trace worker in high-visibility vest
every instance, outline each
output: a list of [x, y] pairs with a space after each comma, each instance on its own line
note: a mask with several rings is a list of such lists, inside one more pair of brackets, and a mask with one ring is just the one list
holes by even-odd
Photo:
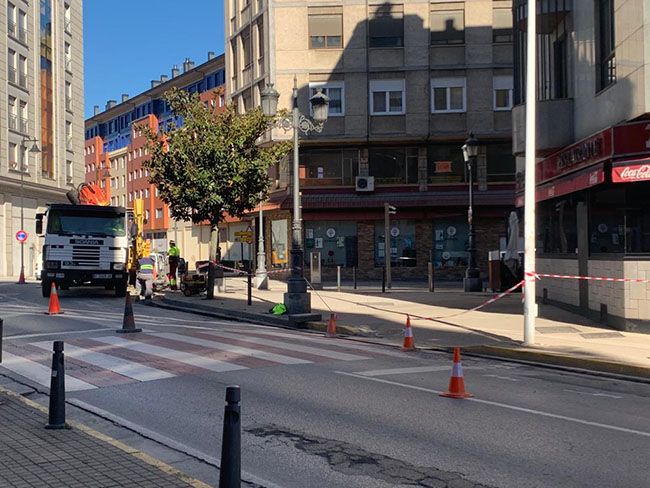
[[155, 263], [153, 257], [147, 256], [138, 260], [138, 268], [136, 278], [140, 286], [140, 299], [151, 299], [153, 295], [154, 265]]
[[180, 258], [180, 249], [176, 245], [174, 241], [170, 241], [170, 245], [168, 253], [169, 273], [168, 277], [170, 283], [170, 287], [173, 291], [177, 289], [177, 271]]

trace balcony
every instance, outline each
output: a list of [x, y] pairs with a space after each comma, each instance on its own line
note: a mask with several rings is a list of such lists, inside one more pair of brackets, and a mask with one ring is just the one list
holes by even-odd
[[[537, 116], [536, 139], [537, 154], [543, 156], [572, 143], [574, 139], [574, 122], [573, 99], [555, 99], [537, 101]], [[526, 128], [525, 115], [525, 104], [514, 106], [512, 111], [513, 139], [513, 153], [520, 155], [525, 153], [525, 132]]]

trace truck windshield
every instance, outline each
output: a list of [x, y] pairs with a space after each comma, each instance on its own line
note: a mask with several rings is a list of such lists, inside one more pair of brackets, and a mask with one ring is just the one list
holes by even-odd
[[63, 235], [81, 235], [104, 236], [126, 236], [125, 219], [124, 214], [120, 215], [85, 215], [71, 214], [56, 212], [50, 212], [48, 219], [48, 233]]

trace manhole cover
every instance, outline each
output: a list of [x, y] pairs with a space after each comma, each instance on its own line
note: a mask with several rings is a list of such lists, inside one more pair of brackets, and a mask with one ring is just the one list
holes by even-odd
[[582, 338], [589, 339], [612, 338], [624, 337], [624, 335], [618, 332], [598, 332], [596, 333], [584, 333], [580, 334]]
[[551, 326], [549, 327], [537, 327], [536, 330], [542, 334], [549, 333], [547, 334], [556, 333], [577, 333], [580, 331], [574, 327], [566, 326]]

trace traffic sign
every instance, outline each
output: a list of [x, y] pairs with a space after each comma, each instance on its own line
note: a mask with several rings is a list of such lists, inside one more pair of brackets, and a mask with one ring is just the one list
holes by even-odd
[[253, 234], [252, 231], [238, 231], [234, 233], [236, 237], [252, 237]]
[[21, 243], [26, 241], [28, 237], [28, 233], [27, 232], [23, 230], [19, 230], [16, 234], [16, 239]]

